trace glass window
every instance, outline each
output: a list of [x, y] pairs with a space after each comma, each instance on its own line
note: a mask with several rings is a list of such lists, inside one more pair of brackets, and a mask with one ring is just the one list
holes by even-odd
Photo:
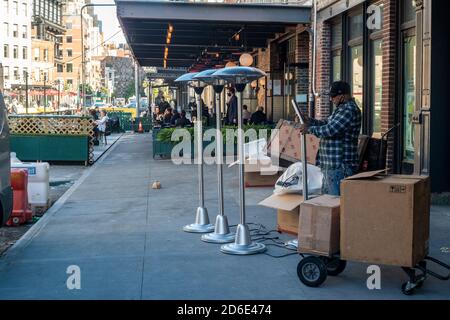
[[35, 61], [39, 61], [40, 57], [40, 49], [38, 48], [34, 48], [34, 59]]
[[403, 154], [404, 162], [410, 163], [414, 163], [414, 127], [412, 120], [415, 109], [415, 99], [416, 77], [416, 36], [409, 36], [404, 39], [403, 44], [403, 73], [402, 96], [404, 115], [403, 114], [404, 128], [404, 135]]
[[19, 52], [18, 46], [14, 46], [13, 49], [13, 58], [18, 59], [19, 57], [18, 50]]
[[73, 82], [73, 80], [71, 79], [67, 79], [66, 83], [67, 83], [68, 86], [72, 86]]
[[8, 14], [9, 12], [9, 1], [7, 0], [3, 0], [3, 9], [4, 13]]
[[351, 47], [350, 56], [350, 84], [352, 89], [352, 93], [359, 107], [363, 110], [363, 48], [362, 44], [357, 46]]
[[13, 26], [13, 37], [16, 37], [17, 39], [18, 35], [18, 26], [19, 25], [15, 24]]
[[22, 50], [23, 59], [25, 60], [28, 59], [28, 47], [23, 47]]
[[381, 39], [372, 41], [372, 71], [372, 92], [371, 99], [372, 97], [371, 105], [373, 112], [372, 124], [374, 133], [381, 133], [381, 119], [382, 97], [382, 72], [383, 66], [382, 43], [383, 43]]
[[8, 44], [4, 44], [4, 48], [3, 53], [4, 58], [9, 58], [9, 46]]
[[68, 43], [72, 43], [72, 36], [66, 36], [66, 42]]
[[339, 47], [343, 46], [342, 45], [342, 23], [336, 23], [331, 26], [331, 44], [332, 48]]
[[22, 38], [27, 38], [27, 32], [28, 30], [26, 25], [23, 25], [22, 28]]
[[71, 63], [67, 63], [69, 64], [66, 64], [66, 71], [69, 73], [73, 72], [73, 65]]
[[44, 59], [44, 61], [48, 61], [48, 49], [44, 49], [43, 53], [44, 53], [43, 61]]
[[335, 55], [334, 55], [332, 59], [332, 82], [342, 80], [342, 76], [341, 72], [342, 68], [342, 58], [340, 53]]
[[363, 36], [363, 30], [364, 26], [363, 15], [361, 14], [356, 14], [358, 15], [350, 16], [349, 19], [349, 39], [352, 40], [359, 38]]
[[19, 69], [18, 67], [14, 67], [13, 73], [14, 77], [15, 80], [19, 80]]
[[411, 21], [415, 21], [416, 16], [415, 7], [415, 0], [401, 0], [401, 6], [402, 6], [401, 10], [402, 14], [401, 15], [402, 19], [402, 23], [411, 22]]
[[4, 71], [3, 69], [4, 74], [4, 78], [5, 80], [9, 80], [9, 66], [4, 66]]
[[66, 29], [72, 29], [72, 23], [71, 22], [67, 22], [66, 25]]
[[19, 14], [18, 9], [18, 2], [16, 1], [14, 1], [12, 5], [12, 9], [13, 13], [15, 13], [17, 15]]
[[63, 65], [61, 64], [57, 64], [57, 71], [58, 73], [62, 73], [63, 71]]
[[26, 3], [22, 3], [22, 14], [25, 16], [29, 15], [28, 14], [28, 4]]
[[68, 57], [72, 57], [73, 53], [72, 54], [72, 49], [68, 49], [67, 51], [67, 55]]
[[9, 37], [9, 24], [6, 22], [4, 22], [3, 25], [4, 26], [3, 29], [4, 35], [5, 37]]

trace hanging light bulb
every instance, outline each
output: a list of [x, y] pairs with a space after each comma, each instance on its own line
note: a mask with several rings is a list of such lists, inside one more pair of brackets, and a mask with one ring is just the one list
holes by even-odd
[[240, 57], [239, 61], [241, 66], [251, 66], [253, 63], [253, 59], [252, 55], [251, 55], [247, 53], [243, 53]]

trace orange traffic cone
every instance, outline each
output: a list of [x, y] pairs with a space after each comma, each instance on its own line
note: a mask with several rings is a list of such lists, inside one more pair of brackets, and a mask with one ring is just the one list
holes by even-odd
[[143, 128], [142, 123], [143, 122], [139, 121], [138, 130], [139, 133], [144, 133], [144, 129]]

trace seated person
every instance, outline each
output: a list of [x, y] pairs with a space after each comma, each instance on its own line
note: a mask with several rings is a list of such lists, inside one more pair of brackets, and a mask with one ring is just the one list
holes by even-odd
[[163, 122], [166, 124], [170, 124], [171, 119], [173, 114], [172, 115], [172, 110], [170, 107], [168, 108], [164, 111]]
[[262, 111], [264, 110], [263, 107], [258, 107], [258, 110], [252, 114], [251, 118], [250, 119], [250, 123], [255, 125], [264, 124], [267, 122], [267, 118], [265, 113]]
[[172, 125], [176, 125], [176, 121], [181, 117], [179, 113], [175, 108], [173, 111], [173, 114], [171, 118], [170, 123]]
[[187, 111], [183, 110], [181, 112], [180, 118], [176, 120], [175, 126], [176, 125], [178, 127], [183, 127], [192, 125], [190, 120], [186, 118], [186, 112]]
[[251, 114], [248, 110], [248, 106], [247, 105], [243, 105], [243, 110], [242, 114], [243, 124], [246, 125], [248, 124], [251, 118]]

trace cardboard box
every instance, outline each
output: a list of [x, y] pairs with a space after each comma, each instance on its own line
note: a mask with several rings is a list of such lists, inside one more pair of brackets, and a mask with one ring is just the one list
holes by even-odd
[[278, 179], [283, 173], [284, 169], [280, 167], [271, 164], [271, 160], [268, 156], [267, 159], [261, 160], [255, 160], [247, 159], [244, 166], [245, 186], [248, 187], [274, 187]]
[[425, 258], [428, 252], [430, 209], [430, 182], [428, 177], [416, 176], [387, 175], [381, 171], [365, 173], [348, 178], [341, 183], [341, 256], [343, 260], [347, 260], [407, 267], [414, 267]]
[[[300, 123], [284, 120], [280, 120], [276, 127], [276, 133], [268, 144], [267, 147], [267, 153], [272, 154], [279, 155], [280, 158], [288, 161], [295, 162], [301, 161], [302, 157], [301, 142]], [[307, 158], [307, 162], [313, 165], [316, 165], [316, 160], [321, 140], [313, 135], [308, 134], [306, 138], [307, 150], [306, 154]]]
[[298, 231], [299, 213], [300, 209], [300, 205], [303, 201], [303, 196], [295, 194], [279, 195], [274, 194], [258, 204], [267, 207], [277, 209], [277, 227], [278, 231], [291, 234], [293, 235], [297, 235]]
[[340, 240], [340, 198], [335, 196], [325, 195], [303, 202], [300, 206], [300, 210], [298, 236], [298, 241], [299, 245], [298, 250], [301, 253], [306, 253], [324, 256], [331, 256], [339, 252]]

